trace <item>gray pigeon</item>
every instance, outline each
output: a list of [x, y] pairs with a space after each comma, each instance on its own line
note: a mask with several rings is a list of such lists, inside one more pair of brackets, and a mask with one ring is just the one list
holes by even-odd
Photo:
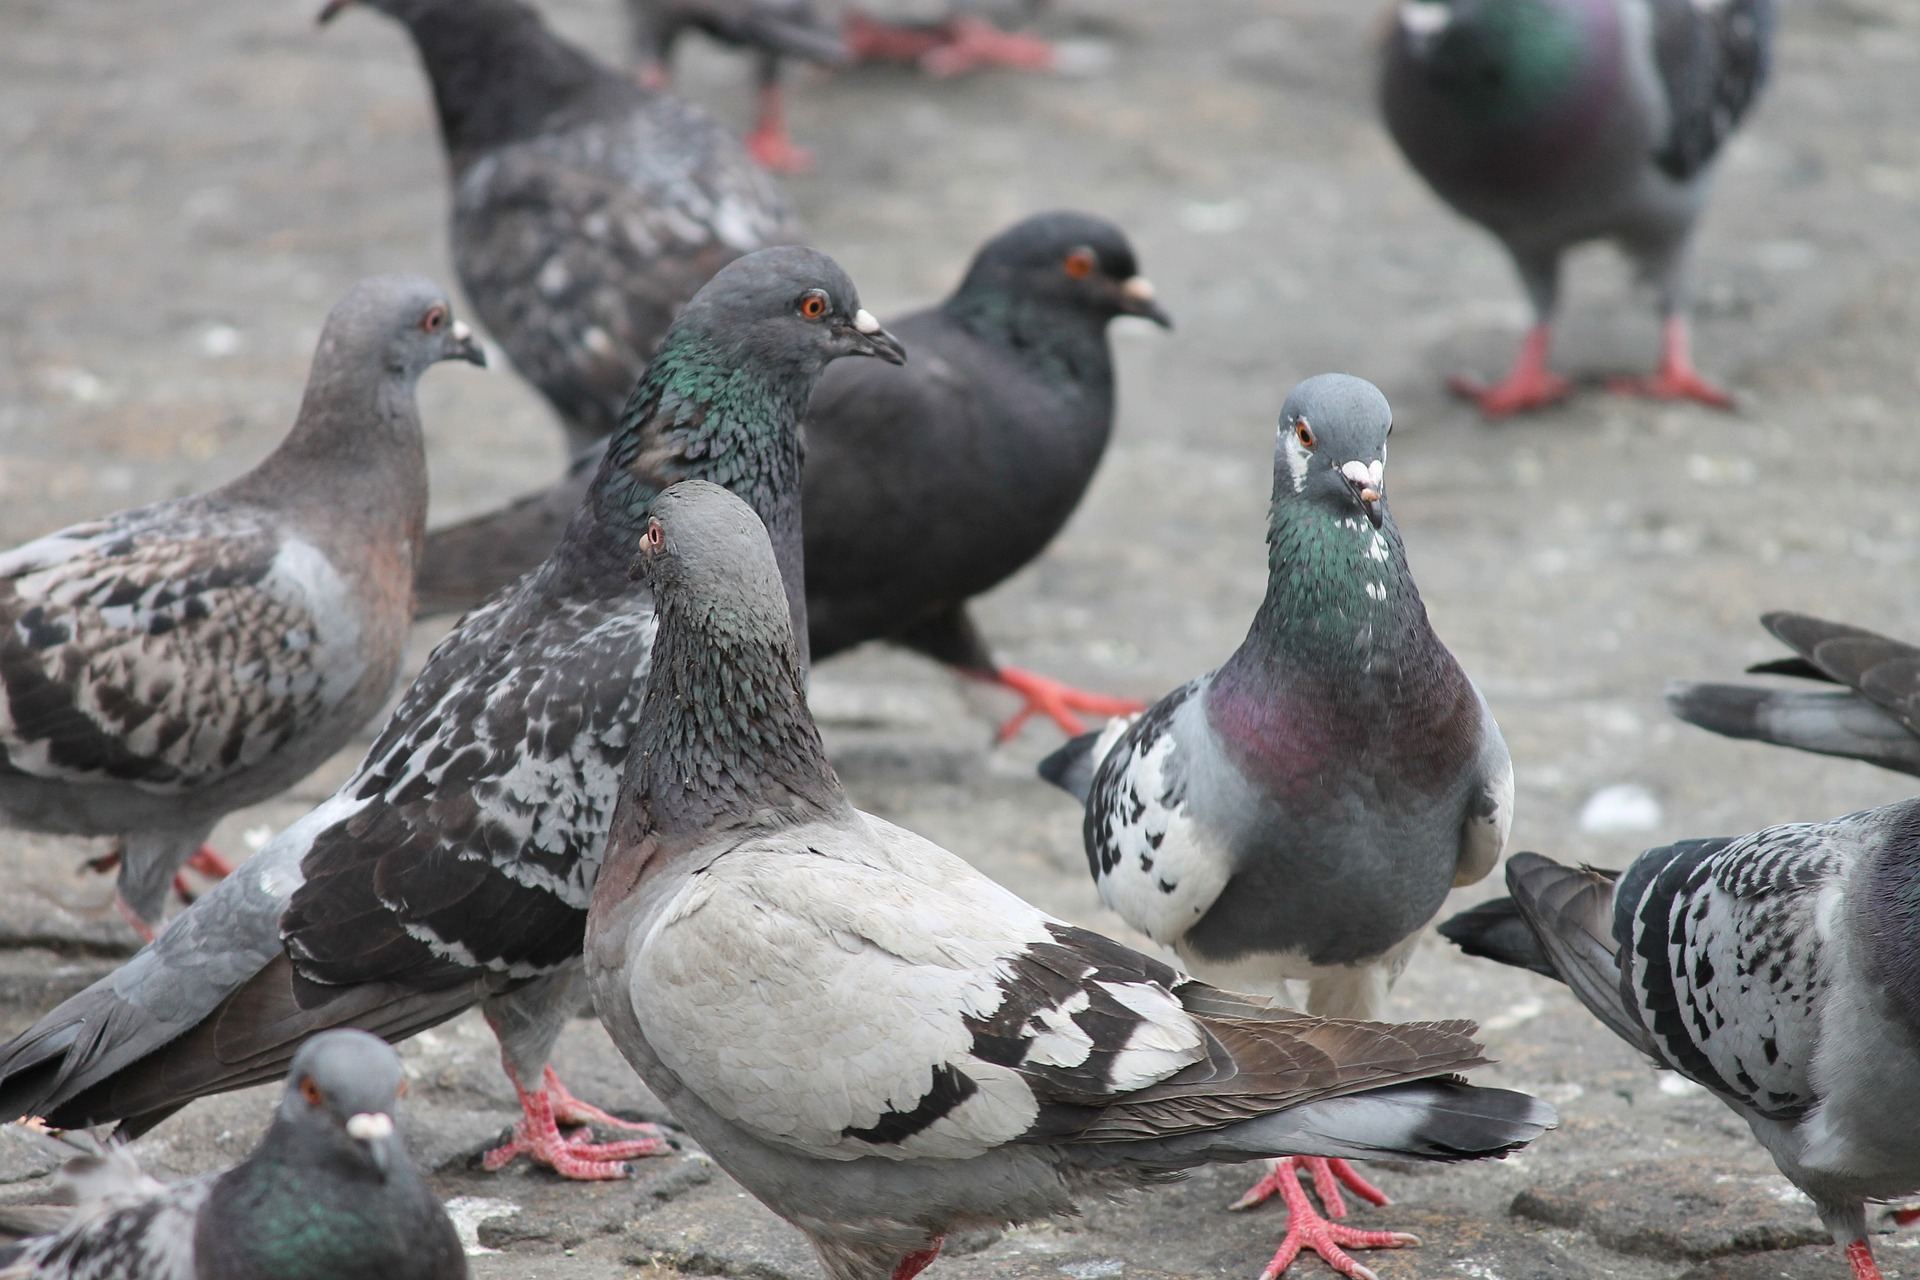
[[1670, 710], [1679, 718], [1728, 737], [1763, 741], [1813, 752], [1861, 760], [1904, 773], [1920, 775], [1920, 648], [1856, 627], [1781, 610], [1763, 615], [1762, 624], [1799, 656], [1758, 664], [1749, 671], [1821, 681], [1827, 688], [1813, 689], [1682, 681], [1671, 682], [1665, 695]]
[[1920, 801], [1909, 801], [1825, 822], [1776, 826], [1742, 837], [1693, 840], [1645, 852], [1622, 873], [1563, 866], [1535, 853], [1515, 853], [1505, 871], [1511, 895], [1449, 919], [1440, 930], [1466, 952], [1556, 976], [1614, 1033], [1662, 1066], [1705, 1086], [1743, 1118], [1785, 1176], [1810, 1197], [1858, 1280], [1880, 1280], [1867, 1238], [1866, 1203], [1920, 1192], [1920, 1121], [1909, 1102], [1920, 1088], [1920, 920]]
[[801, 238], [797, 221], [776, 182], [756, 167], [733, 136], [702, 111], [668, 94], [651, 92], [558, 38], [522, 0], [328, 0], [322, 22], [358, 2], [381, 10], [407, 26], [431, 81], [453, 185], [451, 248], [460, 283], [484, 326], [559, 414], [573, 453], [614, 431], [627, 396], [677, 312], [722, 265], [754, 249]]
[[[805, 493], [808, 620], [812, 653], [820, 659], [875, 639], [902, 644], [975, 678], [999, 683], [1022, 695], [1024, 707], [1001, 728], [1003, 740], [1038, 711], [1072, 735], [1083, 731], [1075, 713], [1114, 715], [1139, 710], [1140, 704], [1067, 687], [1037, 673], [998, 664], [968, 613], [968, 601], [1003, 582], [1041, 553], [1075, 510], [1103, 455], [1114, 421], [1114, 374], [1106, 330], [1116, 316], [1131, 315], [1170, 325], [1123, 232], [1108, 221], [1078, 212], [1050, 212], [1026, 218], [986, 242], [950, 298], [889, 326], [916, 354], [906, 367], [851, 360], [828, 369], [808, 409]], [[465, 607], [540, 561], [583, 492], [591, 467], [584, 454], [569, 477], [547, 493], [430, 534], [420, 573], [422, 606]]]
[[[1290, 979], [1307, 982], [1309, 1012], [1343, 1018], [1378, 1018], [1390, 987], [1452, 887], [1478, 881], [1494, 868], [1512, 821], [1513, 773], [1504, 741], [1481, 695], [1432, 631], [1384, 497], [1384, 457], [1392, 410], [1376, 388], [1358, 378], [1329, 374], [1303, 381], [1287, 398], [1280, 418], [1268, 534], [1269, 581], [1265, 600], [1240, 647], [1223, 665], [1174, 691], [1137, 718], [1075, 740], [1042, 763], [1041, 774], [1086, 801], [1084, 835], [1090, 868], [1104, 901], [1137, 929], [1174, 950], [1201, 976], [1279, 993]], [[1304, 1243], [1350, 1275], [1336, 1247], [1359, 1233], [1296, 1210], [1281, 1254]], [[1307, 1162], [1333, 1218], [1344, 1215], [1335, 1180], [1379, 1204], [1385, 1198], [1345, 1165]], [[1283, 1162], [1237, 1208], [1295, 1189], [1294, 1171]]]
[[1664, 331], [1661, 369], [1652, 378], [1618, 381], [1616, 390], [1727, 407], [1731, 398], [1696, 372], [1690, 354], [1686, 268], [1690, 237], [1707, 196], [1712, 161], [1755, 101], [1767, 75], [1776, 17], [1776, 0], [1404, 0], [1384, 41], [1381, 98], [1387, 127], [1411, 164], [1455, 211], [1489, 229], [1509, 251], [1526, 288], [1536, 321], [1510, 374], [1496, 386], [1456, 377], [1451, 385], [1492, 417], [1537, 408], [1566, 396], [1571, 384], [1548, 370], [1550, 326], [1558, 296], [1560, 260], [1569, 247], [1599, 238], [1615, 241], [1656, 287]]
[[559, 1124], [622, 1123], [568, 1095], [547, 1064], [556, 1037], [572, 1011], [586, 914], [648, 669], [656, 621], [651, 588], [628, 575], [649, 506], [658, 490], [685, 476], [719, 479], [743, 495], [775, 533], [796, 619], [802, 615], [798, 420], [822, 366], [842, 354], [902, 358], [835, 262], [811, 249], [770, 248], [729, 264], [687, 305], [639, 386], [584, 504], [548, 562], [511, 592], [466, 617], [436, 649], [352, 778], [178, 918], [156, 943], [0, 1048], [0, 1116], [40, 1115], [61, 1128], [118, 1121], [136, 1135], [195, 1098], [279, 1077], [301, 1038], [324, 1028], [351, 1024], [395, 1042], [482, 1004], [525, 1113], [511, 1140], [487, 1159], [494, 1168], [523, 1153], [569, 1177], [621, 1177], [625, 1159], [666, 1149], [656, 1133], [598, 1146], [562, 1137]]
[[462, 1280], [469, 1271], [453, 1225], [412, 1162], [396, 1124], [395, 1105], [405, 1079], [391, 1047], [363, 1031], [337, 1030], [319, 1034], [302, 1046], [289, 1065], [289, 1082], [266, 1136], [247, 1159], [232, 1169], [168, 1187], [144, 1175], [125, 1148], [111, 1147], [73, 1160], [61, 1176], [78, 1201], [66, 1226], [0, 1250], [0, 1280], [346, 1280]]
[[670, 82], [670, 62], [674, 46], [686, 30], [696, 30], [727, 45], [751, 49], [756, 55], [758, 78], [758, 111], [755, 125], [745, 139], [747, 150], [760, 165], [775, 172], [802, 172], [811, 165], [812, 154], [794, 144], [787, 130], [781, 63], [785, 57], [798, 57], [829, 66], [846, 62], [849, 53], [836, 25], [830, 22], [817, 0], [626, 0], [634, 30], [640, 82], [655, 90], [665, 90]]
[[0, 823], [59, 834], [119, 837], [119, 851], [94, 865], [119, 867], [119, 904], [133, 926], [149, 939], [162, 918], [168, 888], [185, 863], [221, 875], [230, 870], [203, 842], [223, 815], [278, 794], [336, 752], [387, 702], [399, 676], [414, 603], [414, 570], [424, 534], [428, 482], [414, 385], [437, 360], [485, 360], [436, 284], [416, 277], [378, 277], [355, 285], [326, 319], [296, 423], [282, 444], [250, 473], [208, 493], [127, 511], [63, 529], [0, 556]]
[[1203, 1164], [1292, 1152], [1448, 1161], [1504, 1155], [1553, 1124], [1551, 1109], [1527, 1095], [1468, 1087], [1453, 1074], [1484, 1061], [1467, 1022], [1380, 1025], [1305, 1016], [1260, 998], [1214, 989], [1101, 936], [1049, 917], [938, 846], [851, 806], [831, 769], [808, 709], [778, 561], [753, 511], [719, 488], [688, 481], [659, 496], [641, 546], [639, 571], [653, 584], [660, 618], [655, 663], [588, 923], [587, 968], [597, 1007], [623, 1053], [708, 1153], [755, 1196], [806, 1234], [830, 1280], [907, 1280], [933, 1260], [946, 1233], [964, 1225], [1019, 1223], [1071, 1211], [1076, 1191], [1115, 1192]]

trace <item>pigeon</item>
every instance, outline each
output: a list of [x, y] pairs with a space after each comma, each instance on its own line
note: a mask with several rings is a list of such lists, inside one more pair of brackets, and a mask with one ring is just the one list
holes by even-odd
[[219, 875], [231, 870], [204, 842], [222, 816], [275, 795], [311, 772], [381, 710], [396, 688], [414, 607], [413, 576], [424, 533], [428, 481], [414, 386], [437, 360], [485, 358], [437, 285], [417, 277], [377, 277], [360, 282], [333, 308], [320, 338], [302, 404], [290, 434], [257, 468], [218, 489], [77, 524], [0, 555], [0, 824], [59, 834], [119, 837], [118, 851], [92, 865], [118, 868], [118, 904], [136, 930], [149, 939], [162, 920], [168, 889], [184, 864]]
[[[849, 5], [842, 30], [850, 58], [859, 61], [900, 62], [913, 64], [932, 75], [943, 78], [991, 68], [1037, 71], [1054, 71], [1059, 61], [1057, 49], [1043, 39], [1003, 29], [989, 19], [980, 0], [940, 0], [930, 5], [881, 2], [879, 14], [864, 5]], [[1043, 0], [1022, 0], [1012, 7], [1029, 17]], [[904, 8], [911, 11], [903, 21], [890, 11]]]
[[228, 1170], [168, 1187], [145, 1175], [129, 1151], [113, 1145], [71, 1160], [61, 1177], [78, 1202], [67, 1223], [55, 1232], [0, 1249], [0, 1280], [283, 1280], [290, 1277], [378, 1277], [382, 1280], [463, 1280], [469, 1273], [457, 1232], [406, 1151], [394, 1114], [405, 1079], [396, 1053], [374, 1035], [337, 1029], [313, 1037], [292, 1057], [287, 1087], [266, 1135], [248, 1159]]
[[1505, 869], [1510, 896], [1447, 920], [1440, 931], [1468, 953], [1555, 976], [1612, 1032], [1662, 1066], [1703, 1085], [1744, 1119], [1785, 1176], [1810, 1198], [1858, 1280], [1880, 1280], [1867, 1237], [1866, 1204], [1920, 1191], [1920, 1128], [1906, 1102], [1920, 1086], [1920, 937], [1915, 928], [1915, 885], [1920, 882], [1920, 799], [1823, 822], [1781, 825], [1740, 837], [1690, 840], [1646, 851], [1623, 872], [1567, 867], [1534, 853], [1515, 853]]
[[1451, 386], [1492, 418], [1541, 407], [1567, 396], [1571, 384], [1549, 370], [1550, 329], [1558, 294], [1560, 260], [1569, 247], [1598, 238], [1615, 241], [1655, 287], [1664, 328], [1661, 370], [1651, 378], [1616, 381], [1618, 391], [1729, 408], [1732, 399], [1694, 369], [1687, 318], [1687, 259], [1691, 234], [1707, 197], [1713, 161], [1755, 102], [1767, 76], [1776, 21], [1776, 0], [1403, 0], [1384, 40], [1380, 94], [1387, 128], [1410, 163], [1448, 204], [1498, 237], [1512, 257], [1528, 294], [1535, 320], [1511, 373], [1495, 386], [1455, 377]]
[[1679, 718], [1728, 737], [1769, 742], [1806, 751], [1861, 760], [1903, 773], [1920, 775], [1920, 648], [1856, 627], [1790, 612], [1771, 612], [1762, 617], [1763, 626], [1799, 656], [1757, 664], [1749, 672], [1797, 677], [1835, 686], [1816, 690], [1686, 681], [1671, 682], [1665, 695], [1670, 710]]
[[[763, 249], [725, 266], [683, 311], [639, 386], [585, 502], [547, 564], [517, 587], [468, 616], [439, 644], [351, 779], [178, 917], [156, 943], [0, 1048], [0, 1114], [41, 1116], [61, 1128], [115, 1122], [135, 1136], [193, 1099], [281, 1076], [300, 1038], [324, 1028], [351, 1024], [395, 1042], [482, 1004], [524, 1112], [510, 1140], [485, 1160], [496, 1169], [522, 1153], [570, 1178], [618, 1178], [627, 1159], [666, 1150], [658, 1130], [629, 1124], [571, 1097], [547, 1063], [557, 1035], [574, 1008], [586, 913], [650, 661], [656, 621], [650, 588], [627, 573], [652, 498], [671, 481], [690, 476], [721, 480], [747, 498], [778, 540], [795, 616], [803, 609], [799, 520], [800, 414], [822, 366], [842, 354], [902, 359], [900, 347], [860, 305], [853, 284], [830, 258], [806, 248]], [[643, 1136], [597, 1145], [562, 1137], [558, 1125], [596, 1123], [625, 1126]]]
[[813, 156], [793, 142], [787, 128], [781, 64], [784, 57], [800, 57], [821, 65], [838, 66], [849, 58], [846, 43], [815, 0], [626, 0], [634, 28], [640, 82], [650, 88], [664, 91], [670, 84], [670, 57], [681, 34], [693, 28], [725, 44], [754, 50], [758, 66], [758, 112], [755, 125], [745, 140], [747, 150], [761, 166], [775, 172], [798, 173], [810, 167]]
[[1453, 1074], [1484, 1061], [1467, 1022], [1387, 1025], [1312, 1017], [1196, 982], [1163, 963], [1046, 915], [941, 847], [851, 806], [828, 762], [804, 698], [802, 669], [775, 555], [755, 514], [724, 489], [688, 480], [656, 499], [639, 555], [660, 612], [654, 666], [589, 916], [585, 958], [594, 1001], [618, 1047], [702, 1147], [744, 1187], [808, 1237], [829, 1280], [908, 1280], [935, 1258], [945, 1234], [961, 1226], [1018, 1223], [1072, 1211], [1074, 1192], [1137, 1186], [1198, 1165], [1295, 1151], [1447, 1161], [1504, 1155], [1553, 1124], [1551, 1108], [1524, 1094], [1468, 1087]]
[[[1504, 740], [1482, 696], [1432, 630], [1385, 500], [1384, 457], [1392, 410], [1375, 386], [1354, 377], [1328, 373], [1294, 387], [1280, 413], [1268, 534], [1269, 588], [1244, 642], [1223, 665], [1175, 690], [1138, 716], [1076, 739], [1042, 762], [1040, 773], [1085, 802], [1084, 842], [1101, 898], [1133, 927], [1174, 950], [1201, 978], [1283, 993], [1289, 980], [1305, 980], [1310, 1013], [1357, 1020], [1381, 1017], [1390, 987], [1452, 887], [1476, 882], [1494, 868], [1511, 824], [1515, 781]], [[1303, 1244], [1352, 1275], [1338, 1248], [1365, 1235], [1296, 1207], [1272, 1274]], [[1386, 1198], [1343, 1162], [1306, 1164], [1333, 1218], [1345, 1215], [1338, 1183], [1379, 1204]], [[1234, 1207], [1297, 1191], [1294, 1168], [1282, 1162]]]
[[329, 0], [320, 17], [324, 23], [357, 2], [379, 9], [408, 27], [432, 84], [453, 185], [451, 251], [460, 282], [487, 331], [504, 347], [513, 365], [546, 396], [565, 428], [571, 454], [610, 434], [618, 424], [626, 398], [676, 313], [722, 265], [754, 249], [801, 239], [799, 224], [776, 182], [754, 165], [736, 139], [702, 111], [668, 94], [650, 92], [555, 36], [522, 0]]
[[[867, 361], [840, 363], [825, 373], [808, 411], [805, 488], [808, 619], [813, 655], [821, 659], [871, 640], [889, 640], [1021, 694], [1024, 706], [1000, 728], [1003, 741], [1038, 711], [1072, 735], [1084, 731], [1076, 711], [1110, 716], [1139, 710], [1140, 704], [1076, 690], [1033, 672], [997, 664], [967, 612], [967, 600], [996, 586], [1038, 556], [1075, 510], [1107, 446], [1114, 415], [1114, 374], [1105, 330], [1114, 316], [1131, 315], [1170, 325], [1123, 232], [1105, 220], [1077, 212], [1030, 216], [992, 238], [978, 252], [958, 289], [942, 303], [889, 325], [917, 355], [901, 368]], [[430, 534], [420, 574], [422, 607], [465, 608], [543, 558], [584, 489], [592, 455], [583, 455], [560, 485], [504, 509]]]

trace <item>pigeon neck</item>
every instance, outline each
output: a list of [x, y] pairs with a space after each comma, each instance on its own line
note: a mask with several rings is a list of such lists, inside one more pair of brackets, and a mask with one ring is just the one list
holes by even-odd
[[409, 12], [405, 19], [431, 83], [445, 147], [458, 169], [478, 151], [534, 135], [555, 115], [588, 97], [613, 74], [553, 35], [536, 13], [518, 4], [485, 7], [471, 13], [452, 5], [428, 5]]
[[397, 1192], [394, 1184], [406, 1175], [400, 1169], [384, 1182], [371, 1167], [346, 1153], [312, 1149], [315, 1144], [277, 1122], [250, 1157], [216, 1181], [210, 1196], [210, 1225], [219, 1227], [208, 1242], [215, 1254], [224, 1254], [233, 1273], [293, 1277], [364, 1274], [370, 1249], [393, 1235], [387, 1216]]
[[1012, 350], [1022, 360], [1038, 368], [1053, 384], [1084, 389], [1095, 394], [1111, 395], [1113, 377], [1111, 356], [1105, 335], [1109, 317], [1081, 307], [1069, 306], [1011, 292], [990, 282], [967, 281], [941, 308], [958, 325], [987, 341]]
[[786, 624], [773, 601], [743, 599], [722, 590], [662, 592], [655, 598], [660, 616], [646, 695], [639, 716], [627, 782], [646, 822], [668, 848], [690, 847], [717, 829], [779, 828], [835, 815], [848, 807], [805, 701], [801, 668]]

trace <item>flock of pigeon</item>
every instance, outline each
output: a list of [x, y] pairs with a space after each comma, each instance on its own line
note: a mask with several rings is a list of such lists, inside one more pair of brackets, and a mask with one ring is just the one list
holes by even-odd
[[[1070, 1213], [1077, 1195], [1141, 1186], [1208, 1162], [1272, 1160], [1241, 1204], [1282, 1196], [1290, 1221], [1266, 1280], [1308, 1248], [1347, 1276], [1373, 1275], [1346, 1251], [1415, 1241], [1346, 1225], [1343, 1190], [1385, 1204], [1350, 1159], [1476, 1160], [1515, 1151], [1554, 1126], [1544, 1102], [1459, 1078], [1485, 1061], [1468, 1022], [1382, 1023], [1385, 997], [1450, 892], [1498, 866], [1513, 818], [1513, 765], [1485, 700], [1430, 627], [1385, 496], [1390, 405], [1373, 385], [1338, 373], [1307, 379], [1281, 405], [1268, 524], [1268, 592], [1236, 652], [1148, 708], [997, 663], [966, 607], [1043, 550], [1085, 492], [1113, 425], [1112, 319], [1170, 322], [1120, 228], [1080, 212], [1030, 216], [983, 244], [951, 297], [883, 328], [834, 261], [811, 248], [770, 169], [804, 162], [782, 126], [780, 60], [911, 57], [935, 72], [1048, 64], [1049, 48], [965, 11], [913, 28], [850, 12], [836, 29], [802, 0], [635, 0], [639, 71], [612, 70], [555, 36], [525, 0], [357, 0], [406, 27], [430, 80], [451, 172], [453, 261], [480, 321], [559, 415], [577, 458], [561, 483], [498, 512], [429, 533], [417, 381], [434, 362], [485, 358], [438, 285], [410, 276], [363, 280], [329, 314], [294, 428], [258, 468], [217, 490], [72, 526], [0, 555], [0, 813], [16, 828], [117, 838], [119, 904], [150, 944], [0, 1048], [0, 1115], [132, 1138], [200, 1097], [285, 1077], [285, 1096], [259, 1149], [229, 1172], [163, 1188], [117, 1146], [79, 1144], [67, 1207], [0, 1251], [0, 1277], [460, 1277], [466, 1259], [401, 1141], [397, 1042], [479, 1005], [525, 1113], [487, 1168], [525, 1156], [567, 1178], [613, 1178], [678, 1140], [573, 1097], [550, 1061], [560, 1028], [585, 999], [687, 1136], [811, 1242], [831, 1280], [911, 1280], [956, 1229]], [[1816, 1206], [1859, 1280], [1876, 1278], [1865, 1205], [1920, 1191], [1920, 1121], [1886, 1104], [1920, 1085], [1920, 800], [1834, 820], [1650, 850], [1619, 874], [1513, 854], [1503, 897], [1440, 926], [1463, 950], [1562, 980], [1614, 1034], [1725, 1100]], [[1714, 158], [1766, 79], [1773, 0], [1407, 0], [1392, 11], [1380, 61], [1386, 125], [1434, 190], [1510, 248], [1539, 320], [1499, 385], [1459, 384], [1489, 416], [1538, 407], [1569, 392], [1546, 362], [1559, 256], [1578, 241], [1615, 239], [1658, 284], [1667, 342], [1660, 372], [1622, 390], [1726, 404], [1691, 364], [1685, 320], [1685, 252]], [[851, 806], [806, 705], [808, 663], [874, 639], [903, 645], [1025, 699], [1003, 736], [1040, 714], [1074, 735], [1041, 772], [1084, 804], [1087, 862], [1102, 900], [1199, 976], [1044, 914], [935, 844]], [[1709, 729], [1920, 772], [1920, 650], [1840, 624], [1776, 613], [1765, 624], [1799, 656], [1763, 668], [1822, 688], [1676, 685], [1675, 713]], [[415, 612], [463, 610], [339, 791], [231, 870], [203, 842], [218, 819], [300, 780], [387, 705]], [[666, 56], [686, 27], [750, 47], [761, 64], [761, 118], [748, 147], [667, 90]], [[167, 892], [188, 864], [225, 877], [167, 921]], [[1275, 999], [1303, 980], [1305, 1013]]]

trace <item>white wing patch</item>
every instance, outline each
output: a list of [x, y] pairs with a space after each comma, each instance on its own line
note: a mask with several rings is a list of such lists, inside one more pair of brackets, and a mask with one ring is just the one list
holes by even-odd
[[[1179, 743], [1169, 732], [1154, 737], [1124, 740], [1118, 749], [1129, 752], [1129, 758], [1104, 764], [1095, 785], [1096, 809], [1090, 814], [1100, 851], [1095, 877], [1103, 901], [1136, 928], [1163, 945], [1172, 945], [1210, 909], [1230, 878], [1230, 863], [1187, 814], [1171, 775]], [[1108, 777], [1108, 768], [1118, 766], [1118, 775]]]

